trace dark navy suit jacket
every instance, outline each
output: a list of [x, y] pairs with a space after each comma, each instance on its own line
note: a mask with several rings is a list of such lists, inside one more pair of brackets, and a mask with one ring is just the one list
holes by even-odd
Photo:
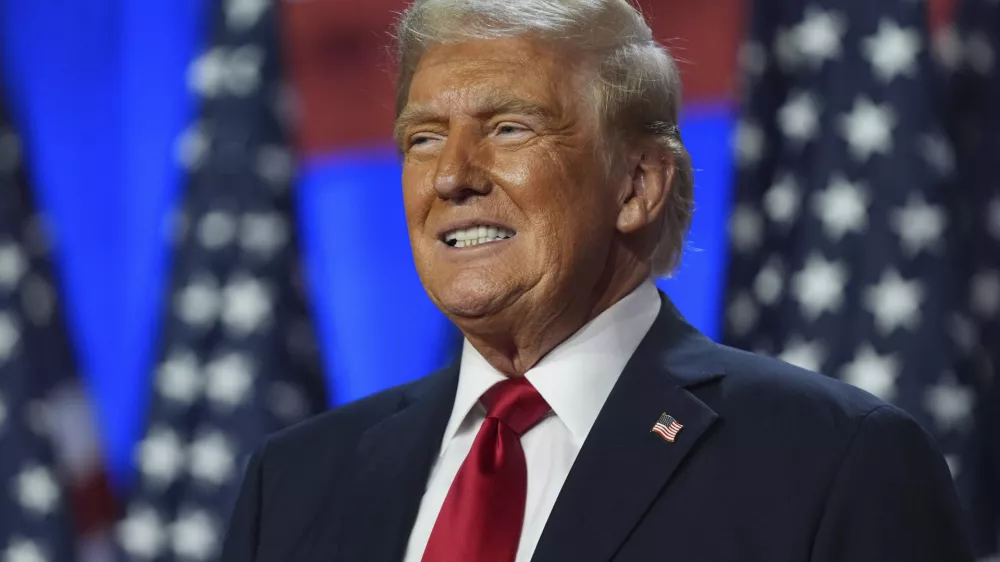
[[[661, 313], [625, 368], [585, 442], [550, 515], [532, 560], [536, 562], [917, 562], [968, 562], [973, 560], [947, 466], [928, 434], [903, 412], [858, 389], [784, 363], [716, 345], [685, 322], [664, 295]], [[251, 460], [225, 542], [223, 562], [400, 562], [452, 407], [459, 372], [456, 365], [425, 378], [328, 412], [271, 438]], [[662, 413], [673, 415], [683, 427], [673, 444], [649, 431]]]

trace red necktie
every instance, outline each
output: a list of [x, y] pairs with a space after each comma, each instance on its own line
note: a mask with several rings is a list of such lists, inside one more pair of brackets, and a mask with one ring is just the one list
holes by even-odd
[[488, 413], [468, 455], [458, 471], [439, 514], [422, 558], [422, 562], [514, 562], [517, 553], [525, 510], [527, 471], [520, 436], [544, 418], [551, 408], [527, 379], [518, 376], [496, 384], [480, 398]]

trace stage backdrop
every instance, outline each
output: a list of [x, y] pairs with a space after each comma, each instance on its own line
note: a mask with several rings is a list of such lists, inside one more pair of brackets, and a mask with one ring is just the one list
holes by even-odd
[[[0, 46], [3, 74], [43, 205], [55, 230], [58, 264], [71, 332], [98, 411], [99, 423], [117, 482], [125, 485], [131, 472], [133, 444], [142, 431], [169, 259], [166, 234], [181, 184], [177, 139], [196, 111], [185, 84], [194, 76], [188, 65], [204, 40], [210, 0], [0, 0]], [[299, 117], [298, 143], [303, 155], [300, 197], [309, 276], [333, 401], [341, 403], [419, 376], [444, 362], [455, 335], [426, 298], [413, 270], [403, 224], [398, 162], [389, 141], [392, 118], [392, 77], [386, 45], [392, 17], [405, 4], [400, 0], [300, 0], [284, 3], [287, 60]], [[683, 135], [693, 155], [697, 171], [697, 210], [685, 262], [676, 278], [660, 282], [691, 321], [711, 335], [717, 334], [725, 252], [724, 235], [730, 183], [729, 135], [733, 119], [734, 78], [744, 1], [642, 0], [657, 33], [681, 60], [686, 90]], [[227, 17], [245, 17], [260, 1], [226, 0]]]

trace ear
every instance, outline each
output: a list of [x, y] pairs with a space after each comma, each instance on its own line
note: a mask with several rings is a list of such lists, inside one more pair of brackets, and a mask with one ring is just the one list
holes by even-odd
[[674, 172], [673, 159], [671, 154], [666, 148], [653, 143], [644, 143], [628, 155], [627, 162], [628, 186], [623, 190], [624, 196], [619, 211], [617, 227], [620, 232], [627, 234], [633, 233], [661, 220], [672, 181]]

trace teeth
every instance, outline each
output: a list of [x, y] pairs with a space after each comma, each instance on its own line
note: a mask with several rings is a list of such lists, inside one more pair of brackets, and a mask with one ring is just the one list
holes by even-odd
[[461, 248], [468, 247], [513, 237], [516, 233], [507, 229], [490, 226], [475, 226], [469, 228], [453, 231], [446, 234], [444, 238], [445, 242], [454, 247]]

